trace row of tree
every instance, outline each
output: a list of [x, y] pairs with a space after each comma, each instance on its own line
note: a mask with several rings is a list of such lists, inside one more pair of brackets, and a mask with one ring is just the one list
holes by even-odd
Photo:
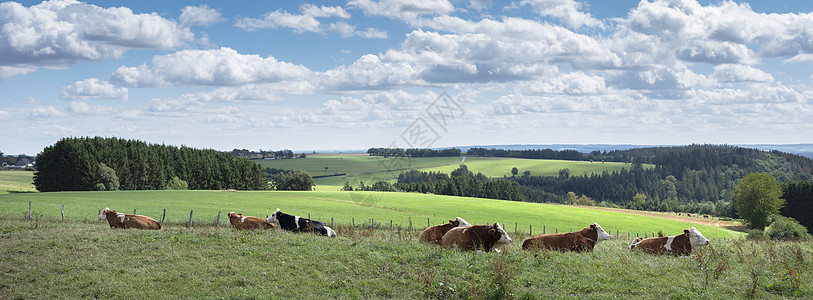
[[251, 151], [247, 149], [235, 149], [228, 153], [234, 156], [245, 158], [250, 158], [263, 159], [267, 158], [282, 159], [291, 159], [297, 157], [301, 158], [305, 158], [307, 156], [303, 153], [298, 156], [295, 155], [292, 150], [286, 149], [275, 151], [268, 150], [264, 150], [260, 149], [259, 152]]
[[433, 172], [423, 172], [415, 170], [400, 174], [397, 182], [394, 186], [397, 190], [408, 192], [433, 193], [433, 194], [484, 198], [520, 201], [525, 200], [521, 192], [521, 187], [515, 182], [502, 179], [490, 179], [481, 173], [475, 174], [467, 169], [467, 165], [461, 165], [449, 175], [443, 173]]
[[401, 148], [369, 148], [367, 152], [370, 156], [399, 157], [456, 157], [461, 155], [462, 151], [456, 148], [443, 149], [439, 150], [428, 149], [412, 148], [405, 149]]
[[100, 189], [100, 184], [106, 189], [141, 190], [160, 190], [185, 182], [188, 189], [204, 189], [213, 190], [224, 189], [253, 190], [264, 189], [268, 187], [264, 173], [259, 164], [246, 159], [235, 157], [220, 151], [151, 144], [135, 140], [127, 140], [118, 138], [86, 137], [84, 138], [63, 138], [55, 144], [47, 147], [37, 156], [37, 169], [34, 175], [34, 184], [39, 191], [65, 191], [96, 190]]

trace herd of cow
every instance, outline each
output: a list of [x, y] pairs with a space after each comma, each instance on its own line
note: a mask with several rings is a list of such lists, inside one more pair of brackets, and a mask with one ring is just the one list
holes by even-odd
[[[419, 236], [419, 241], [467, 250], [499, 251], [498, 247], [512, 243], [511, 239], [498, 222], [491, 225], [471, 225], [462, 218], [458, 217], [447, 223], [426, 228]], [[596, 222], [577, 232], [538, 235], [525, 240], [522, 245], [522, 249], [533, 250], [537, 249], [580, 252], [593, 250], [596, 244], [609, 239], [610, 235]], [[284, 230], [296, 232], [311, 232], [330, 237], [336, 237], [335, 231], [322, 222], [283, 213], [278, 209], [266, 219], [239, 214], [234, 212], [228, 214], [230, 225], [239, 230], [248, 229], [265, 229], [280, 228]], [[709, 241], [693, 226], [680, 235], [664, 237], [641, 238], [636, 237], [628, 247], [631, 250], [638, 250], [655, 254], [690, 255], [694, 247], [708, 245]], [[111, 228], [161, 229], [161, 224], [148, 216], [119, 213], [107, 207], [99, 216], [99, 220], [106, 220]]]

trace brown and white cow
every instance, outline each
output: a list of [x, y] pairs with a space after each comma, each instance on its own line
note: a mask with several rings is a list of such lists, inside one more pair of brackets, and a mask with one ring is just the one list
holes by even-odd
[[527, 250], [530, 249], [538, 249], [581, 252], [584, 251], [593, 251], [595, 244], [609, 239], [610, 235], [604, 231], [599, 224], [595, 223], [580, 231], [574, 232], [555, 234], [542, 234], [528, 239], [523, 242], [522, 248]]
[[450, 230], [456, 227], [467, 227], [471, 225], [463, 219], [458, 217], [454, 220], [449, 220], [449, 222], [441, 225], [432, 226], [427, 228], [421, 233], [419, 237], [419, 241], [423, 242], [441, 244], [442, 239], [445, 234]]
[[442, 238], [441, 245], [450, 247], [456, 245], [459, 249], [468, 250], [482, 250], [489, 251], [494, 250], [498, 252], [497, 246], [511, 243], [512, 239], [508, 235], [497, 222], [492, 225], [478, 225], [463, 227], [456, 227], [449, 230]]
[[157, 230], [161, 229], [161, 224], [148, 216], [119, 213], [114, 210], [110, 210], [109, 208], [106, 208], [99, 216], [99, 220], [106, 220], [111, 228], [125, 228], [148, 229], [152, 229]]
[[230, 212], [228, 216], [230, 224], [235, 228], [239, 230], [246, 229], [254, 229], [261, 228], [265, 229], [274, 228], [274, 224], [268, 222], [264, 219], [258, 217], [248, 216], [244, 216], [240, 213]]
[[639, 237], [635, 238], [628, 247], [631, 250], [640, 250], [648, 253], [657, 254], [669, 253], [675, 255], [688, 255], [692, 253], [694, 247], [707, 245], [710, 243], [696, 228], [692, 227], [688, 230], [684, 229], [684, 233], [680, 235], [664, 237], [657, 237], [642, 239]]

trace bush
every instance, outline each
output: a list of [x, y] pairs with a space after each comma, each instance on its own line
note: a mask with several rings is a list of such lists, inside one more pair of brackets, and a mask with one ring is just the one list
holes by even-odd
[[747, 239], [752, 240], [768, 240], [769, 238], [768, 234], [765, 233], [765, 231], [758, 229], [752, 229], [747, 232]]
[[185, 181], [176, 176], [174, 176], [168, 181], [166, 185], [166, 189], [171, 190], [187, 190], [188, 188], [188, 183]]
[[781, 240], [794, 240], [801, 239], [805, 240], [810, 238], [810, 235], [805, 227], [801, 225], [798, 221], [792, 218], [776, 215], [774, 218], [774, 222], [766, 228], [767, 235], [774, 239]]

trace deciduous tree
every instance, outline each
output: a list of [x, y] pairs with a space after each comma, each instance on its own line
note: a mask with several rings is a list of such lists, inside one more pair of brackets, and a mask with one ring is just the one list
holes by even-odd
[[764, 229], [768, 224], [769, 219], [773, 214], [778, 214], [780, 209], [784, 206], [786, 200], [779, 198], [782, 194], [781, 188], [776, 182], [773, 176], [766, 173], [756, 172], [746, 176], [736, 184], [733, 204], [738, 215], [745, 219], [750, 223], [750, 227], [756, 229]]

